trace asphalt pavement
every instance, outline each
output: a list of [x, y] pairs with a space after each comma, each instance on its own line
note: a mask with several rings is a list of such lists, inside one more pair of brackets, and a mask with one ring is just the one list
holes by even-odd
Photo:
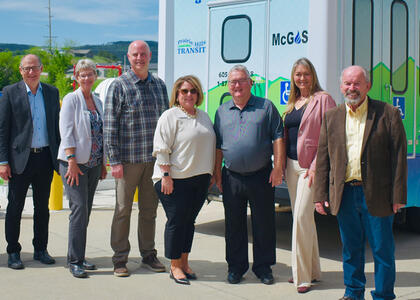
[[[225, 261], [224, 216], [222, 203], [215, 201], [205, 204], [197, 220], [193, 247], [190, 257], [190, 265], [198, 276], [198, 280], [192, 281], [190, 286], [181, 286], [170, 279], [168, 273], [154, 273], [142, 267], [135, 230], [137, 221], [137, 204], [133, 204], [132, 225], [130, 234], [131, 248], [128, 266], [132, 276], [125, 278], [114, 277], [111, 259], [113, 253], [110, 244], [110, 230], [115, 199], [112, 180], [107, 180], [101, 184], [96, 196], [89, 226], [86, 254], [87, 260], [98, 265], [98, 270], [89, 272], [89, 279], [75, 279], [64, 266], [66, 261], [68, 229], [68, 201], [64, 199], [62, 211], [51, 211], [48, 251], [57, 261], [55, 265], [45, 266], [33, 260], [32, 235], [32, 199], [30, 195], [27, 199], [22, 220], [20, 241], [22, 245], [21, 257], [26, 267], [24, 270], [12, 270], [7, 267], [6, 243], [4, 237], [4, 216], [7, 203], [4, 188], [0, 190], [0, 299], [172, 299], [337, 299], [343, 296], [344, 290], [341, 260], [341, 245], [336, 221], [334, 217], [316, 216], [323, 276], [322, 281], [316, 284], [311, 291], [305, 294], [297, 294], [295, 286], [286, 281], [291, 275], [291, 213], [276, 213], [277, 245], [276, 249], [277, 263], [273, 268], [275, 283], [270, 286], [263, 285], [250, 270], [238, 285], [227, 284], [227, 265]], [[395, 291], [398, 299], [420, 299], [420, 235], [411, 232], [395, 231], [396, 242], [397, 276]], [[170, 262], [163, 255], [164, 244], [163, 235], [166, 218], [162, 207], [159, 204], [156, 231], [156, 247], [159, 259], [169, 268]], [[366, 263], [367, 286], [366, 299], [371, 299], [369, 291], [374, 287], [373, 273], [374, 269], [372, 258], [367, 248]], [[252, 234], [249, 238], [250, 261], [252, 261]], [[251, 221], [248, 217], [248, 228], [250, 233]]]

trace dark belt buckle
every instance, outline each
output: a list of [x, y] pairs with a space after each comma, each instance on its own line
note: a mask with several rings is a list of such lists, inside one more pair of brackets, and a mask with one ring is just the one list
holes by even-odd
[[351, 186], [362, 186], [362, 181], [354, 180], [351, 181], [346, 183], [349, 184]]
[[43, 151], [43, 148], [31, 148], [31, 152], [34, 153], [39, 153]]

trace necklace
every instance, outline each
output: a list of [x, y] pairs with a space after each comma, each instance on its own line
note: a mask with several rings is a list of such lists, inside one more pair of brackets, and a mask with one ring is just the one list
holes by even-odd
[[181, 105], [176, 105], [176, 107], [177, 107], [181, 110], [189, 117], [195, 119], [197, 115], [196, 116], [196, 111], [195, 114], [191, 114], [186, 111]]

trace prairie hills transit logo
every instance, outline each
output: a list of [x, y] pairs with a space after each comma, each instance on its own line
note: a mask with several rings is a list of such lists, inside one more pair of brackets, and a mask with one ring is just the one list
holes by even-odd
[[205, 40], [194, 42], [190, 39], [182, 39], [177, 41], [177, 54], [181, 55], [196, 54], [205, 53], [206, 49], [206, 42]]
[[286, 33], [288, 34], [274, 33], [272, 35], [272, 46], [290, 45], [297, 44], [304, 44], [308, 42], [308, 32], [307, 30], [303, 30], [302, 32], [297, 31], [297, 33], [291, 32]]

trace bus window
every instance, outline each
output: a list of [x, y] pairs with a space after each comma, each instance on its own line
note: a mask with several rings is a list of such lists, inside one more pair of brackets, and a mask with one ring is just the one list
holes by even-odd
[[391, 74], [391, 82], [393, 93], [401, 94], [405, 92], [407, 88], [408, 68], [408, 9], [406, 3], [400, 0], [394, 0], [391, 6], [391, 60], [390, 64]]
[[223, 22], [222, 29], [222, 35], [221, 52], [223, 60], [227, 63], [242, 63], [246, 62], [249, 58], [251, 54], [251, 50], [252, 26], [251, 20], [248, 16], [244, 15], [228, 16]]
[[[352, 37], [353, 41], [352, 56], [352, 64], [362, 66], [371, 73], [372, 71], [373, 45], [373, 5], [372, 0], [353, 0], [353, 32]], [[372, 81], [374, 76], [370, 76]]]

